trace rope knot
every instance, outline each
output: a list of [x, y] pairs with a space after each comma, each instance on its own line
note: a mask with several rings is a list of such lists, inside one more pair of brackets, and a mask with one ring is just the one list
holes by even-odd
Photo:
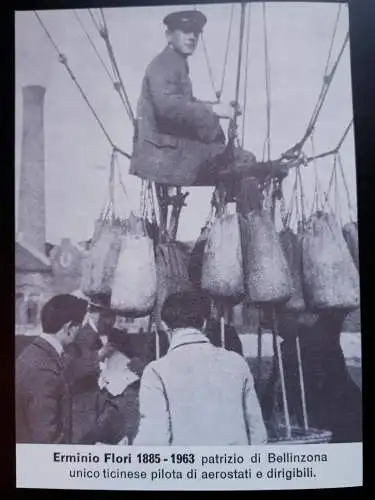
[[67, 64], [67, 57], [63, 54], [59, 54], [58, 59], [59, 59], [59, 63], [60, 62], [63, 64]]
[[113, 84], [114, 87], [117, 92], [120, 92], [121, 88], [121, 83], [119, 81], [115, 81]]

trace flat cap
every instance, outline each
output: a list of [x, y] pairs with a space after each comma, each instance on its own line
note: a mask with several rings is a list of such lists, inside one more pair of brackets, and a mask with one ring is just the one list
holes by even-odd
[[172, 13], [166, 16], [163, 21], [169, 30], [174, 30], [178, 29], [187, 32], [201, 32], [207, 21], [207, 18], [200, 11], [194, 10], [190, 10], [188, 11], [181, 11]]

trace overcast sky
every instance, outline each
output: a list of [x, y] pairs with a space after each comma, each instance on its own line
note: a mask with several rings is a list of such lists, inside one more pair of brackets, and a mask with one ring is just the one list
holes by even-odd
[[[22, 87], [31, 83], [46, 86], [45, 118], [47, 240], [57, 244], [63, 236], [75, 241], [91, 238], [94, 223], [106, 198], [111, 149], [85, 103], [32, 12], [18, 12], [16, 18], [16, 179], [18, 184], [22, 127]], [[267, 4], [267, 21], [271, 70], [271, 151], [274, 158], [302, 137], [320, 91], [338, 6], [333, 4], [289, 3], [280, 2]], [[62, 53], [67, 56], [69, 64], [116, 144], [131, 153], [132, 127], [118, 96], [111, 86], [110, 82], [72, 11], [64, 10], [40, 11], [41, 17]], [[104, 9], [115, 54], [131, 102], [135, 110], [143, 75], [147, 65], [166, 45], [162, 18], [177, 7], [138, 7]], [[266, 109], [262, 6], [259, 2], [251, 6], [247, 118], [245, 132], [245, 146], [261, 159], [266, 131]], [[352, 117], [350, 61], [348, 43], [317, 125], [314, 140], [316, 152], [323, 152], [335, 146]], [[223, 65], [231, 4], [200, 6], [208, 19], [204, 37], [216, 85], [219, 86]], [[188, 206], [182, 214], [179, 238], [191, 241], [196, 238], [208, 212], [211, 191], [204, 188], [189, 189]], [[196, 53], [189, 61], [194, 92], [197, 98], [214, 100], [203, 48], [199, 46]], [[236, 5], [223, 100], [233, 100], [237, 60], [240, 5]], [[353, 203], [356, 204], [354, 139], [352, 129], [342, 147], [342, 160]], [[121, 200], [121, 208], [139, 206], [140, 183], [137, 178], [128, 175], [129, 161], [120, 156], [121, 171], [128, 191], [128, 201]], [[87, 10], [80, 10], [79, 15], [109, 67], [109, 60], [103, 41], [97, 33]], [[343, 4], [331, 60], [336, 58], [348, 29], [347, 7]], [[322, 188], [327, 187], [333, 162], [331, 157], [316, 163]], [[314, 170], [311, 166], [303, 172], [304, 183], [311, 197], [314, 185]], [[342, 222], [348, 219], [347, 200], [341, 184], [339, 188]], [[288, 198], [293, 180], [292, 174], [285, 189]], [[308, 142], [305, 153], [311, 154], [311, 146]]]

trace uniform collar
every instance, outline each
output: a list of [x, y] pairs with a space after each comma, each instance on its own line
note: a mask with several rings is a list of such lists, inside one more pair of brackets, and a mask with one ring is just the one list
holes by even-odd
[[60, 343], [56, 338], [55, 336], [50, 334], [43, 333], [39, 336], [43, 339], [50, 345], [51, 345], [58, 354], [60, 356], [62, 355], [64, 350], [62, 345]]
[[178, 60], [182, 61], [186, 68], [187, 72], [189, 72], [189, 67], [187, 59], [187, 57], [185, 57], [173, 48], [172, 46], [168, 45], [167, 46], [165, 50], [168, 53], [170, 53], [174, 55]]
[[169, 347], [169, 351], [181, 346], [184, 345], [200, 343], [209, 343], [208, 338], [200, 331], [196, 329], [192, 328], [183, 328], [177, 329], [173, 333], [171, 342]]

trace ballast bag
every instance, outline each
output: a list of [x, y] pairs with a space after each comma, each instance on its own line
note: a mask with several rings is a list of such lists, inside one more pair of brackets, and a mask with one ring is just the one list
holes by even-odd
[[292, 297], [284, 304], [284, 309], [288, 311], [303, 311], [305, 308], [305, 304], [303, 292], [302, 277], [302, 243], [300, 238], [289, 228], [284, 228], [279, 234], [279, 241], [289, 268], [292, 280]]
[[214, 298], [220, 300], [228, 300], [233, 304], [241, 302], [244, 296], [245, 292], [243, 270], [243, 261], [240, 226], [238, 214], [230, 214], [216, 218], [209, 232], [206, 243], [204, 247], [202, 267], [201, 287], [205, 290]]
[[358, 237], [358, 226], [356, 222], [351, 222], [344, 225], [343, 230], [343, 235], [348, 247], [350, 253], [353, 259], [357, 269], [359, 269], [359, 260]]
[[306, 228], [303, 238], [302, 260], [305, 296], [308, 305], [311, 310], [327, 309], [332, 308], [351, 310], [358, 308], [360, 304], [360, 294], [359, 275], [340, 228], [333, 215], [319, 211], [313, 214]]
[[270, 214], [264, 210], [255, 210], [246, 215], [247, 235], [244, 241], [245, 278], [247, 291], [251, 302], [256, 303], [271, 303], [276, 304], [285, 303], [292, 297], [293, 289], [291, 274]]
[[81, 289], [86, 295], [91, 296], [100, 293], [111, 294], [112, 281], [119, 257], [121, 245], [121, 230], [116, 221], [108, 220], [102, 220], [97, 222], [91, 247], [83, 264], [83, 272], [81, 284]]
[[193, 285], [198, 289], [201, 285], [202, 271], [204, 250], [207, 240], [209, 232], [209, 228], [207, 226], [202, 229], [200, 234], [192, 249], [189, 261], [188, 270], [189, 277]]
[[189, 290], [193, 287], [189, 277], [188, 270], [189, 258], [189, 254], [188, 250], [184, 248], [177, 242], [171, 242], [166, 244], [159, 244], [156, 249], [157, 288], [157, 293], [156, 304], [154, 314], [156, 323], [160, 325], [161, 319], [161, 310], [166, 299], [169, 295]]
[[121, 248], [117, 266], [114, 275], [112, 287], [111, 303], [111, 307], [120, 314], [131, 317], [138, 317], [147, 316], [153, 310], [156, 299], [157, 285], [156, 266], [153, 246], [153, 242], [146, 233], [143, 220], [134, 216], [130, 216], [125, 222], [122, 229], [123, 233], [121, 237]]

